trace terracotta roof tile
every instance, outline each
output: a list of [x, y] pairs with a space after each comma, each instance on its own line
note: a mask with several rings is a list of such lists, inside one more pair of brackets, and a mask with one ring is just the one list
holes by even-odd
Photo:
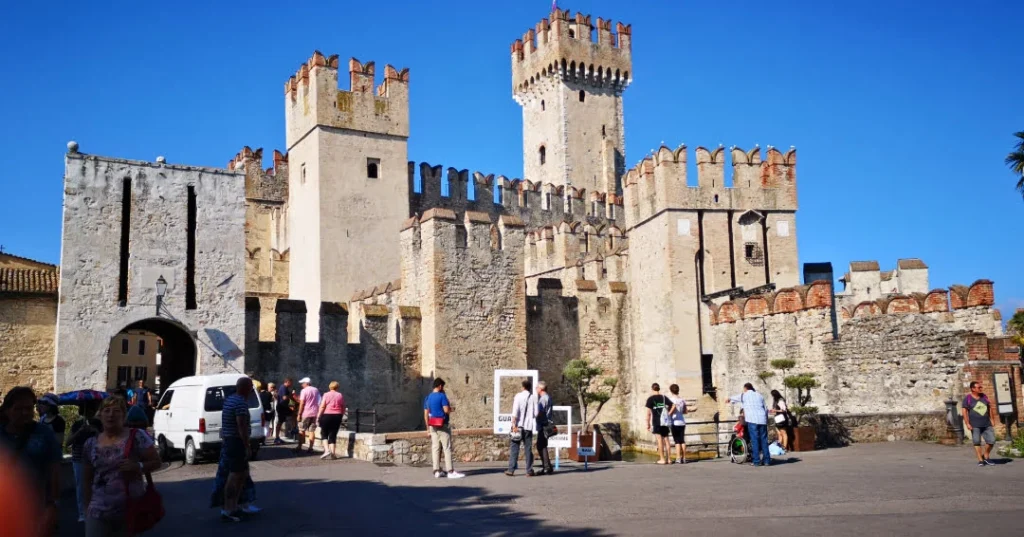
[[927, 265], [920, 259], [916, 258], [910, 258], [906, 259], [898, 259], [898, 269], [928, 269]]
[[877, 261], [854, 261], [850, 262], [850, 271], [852, 272], [880, 271], [879, 265]]
[[59, 273], [58, 269], [50, 270], [16, 269], [0, 269], [0, 293], [20, 293], [57, 295], [59, 287]]

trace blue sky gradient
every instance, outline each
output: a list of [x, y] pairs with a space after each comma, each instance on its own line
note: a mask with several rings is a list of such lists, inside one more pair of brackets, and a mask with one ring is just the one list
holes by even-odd
[[[660, 144], [764, 146], [798, 147], [798, 229], [800, 262], [832, 261], [839, 277], [850, 260], [878, 259], [886, 270], [900, 257], [920, 257], [930, 266], [932, 288], [992, 278], [1005, 317], [1024, 304], [1024, 285], [1017, 276], [1022, 259], [1012, 232], [1023, 203], [1003, 159], [1013, 144], [1012, 133], [1024, 129], [1024, 59], [1019, 45], [1024, 2], [867, 2], [712, 2], [579, 1], [558, 6], [633, 24], [633, 83], [625, 94], [627, 164], [632, 165]], [[228, 2], [12, 2], [1, 19], [0, 70], [5, 76], [0, 88], [0, 146], [7, 148], [0, 184], [0, 243], [10, 253], [51, 262], [59, 261], [63, 159], [67, 140], [79, 141], [82, 152], [147, 160], [163, 154], [171, 163], [222, 166], [243, 146], [284, 149], [284, 82], [314, 50], [377, 62], [379, 83], [385, 63], [411, 68], [411, 160], [517, 177], [522, 173], [521, 113], [511, 96], [509, 44], [548, 13], [550, 2], [390, 2], [386, 11], [369, 2], [304, 2], [299, 7], [256, 0], [230, 6]]]

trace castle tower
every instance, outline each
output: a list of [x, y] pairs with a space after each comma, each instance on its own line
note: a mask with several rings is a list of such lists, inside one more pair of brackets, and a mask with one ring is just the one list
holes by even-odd
[[[289, 231], [291, 236], [290, 297], [312, 303], [327, 302], [347, 302], [355, 291], [399, 276], [399, 229], [408, 216], [407, 141], [409, 133], [408, 98], [409, 69], [400, 70], [386, 65], [383, 83], [374, 89], [375, 63], [362, 63], [354, 58], [349, 61], [349, 89], [338, 88], [338, 55], [327, 57], [316, 51], [285, 84], [286, 139], [289, 158]], [[311, 311], [306, 337], [315, 342], [318, 312]]]
[[631, 26], [618, 23], [614, 34], [611, 30], [612, 21], [597, 18], [595, 29], [590, 16], [578, 13], [571, 19], [568, 11], [554, 9], [550, 20], [544, 19], [511, 45], [513, 97], [523, 108], [524, 177], [536, 183], [570, 184], [591, 191], [617, 192], [618, 180], [624, 170], [624, 139], [622, 93], [631, 80]]

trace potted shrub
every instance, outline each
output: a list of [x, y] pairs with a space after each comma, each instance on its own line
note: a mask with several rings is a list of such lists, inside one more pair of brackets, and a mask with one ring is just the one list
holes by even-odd
[[[576, 359], [569, 362], [563, 370], [563, 381], [567, 389], [576, 397], [580, 412], [582, 433], [579, 438], [580, 445], [587, 447], [597, 447], [597, 455], [593, 458], [598, 460], [601, 454], [599, 433], [593, 428], [593, 422], [603, 407], [610, 399], [617, 385], [617, 378], [611, 377], [600, 378], [605, 371], [600, 367], [593, 365], [586, 359]], [[576, 449], [576, 435], [569, 431], [572, 446], [569, 451], [569, 458], [582, 462], [584, 457], [579, 456]], [[595, 403], [596, 407], [591, 415], [589, 408]]]
[[786, 377], [783, 382], [786, 387], [797, 391], [797, 404], [789, 407], [790, 413], [794, 416], [793, 437], [792, 446], [794, 451], [811, 451], [815, 449], [816, 429], [811, 425], [802, 425], [805, 416], [810, 416], [817, 413], [817, 407], [807, 405], [811, 399], [811, 389], [819, 386], [812, 373], [806, 373]]

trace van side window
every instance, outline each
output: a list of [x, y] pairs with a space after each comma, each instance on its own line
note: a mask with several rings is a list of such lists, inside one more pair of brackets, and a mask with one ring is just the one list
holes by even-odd
[[212, 388], [207, 388], [205, 397], [204, 408], [205, 412], [218, 412], [222, 411], [225, 397], [224, 390], [220, 387], [210, 387]]
[[161, 409], [162, 410], [169, 406], [171, 402], [174, 392], [174, 390], [167, 390], [160, 399], [157, 405], [157, 409]]

